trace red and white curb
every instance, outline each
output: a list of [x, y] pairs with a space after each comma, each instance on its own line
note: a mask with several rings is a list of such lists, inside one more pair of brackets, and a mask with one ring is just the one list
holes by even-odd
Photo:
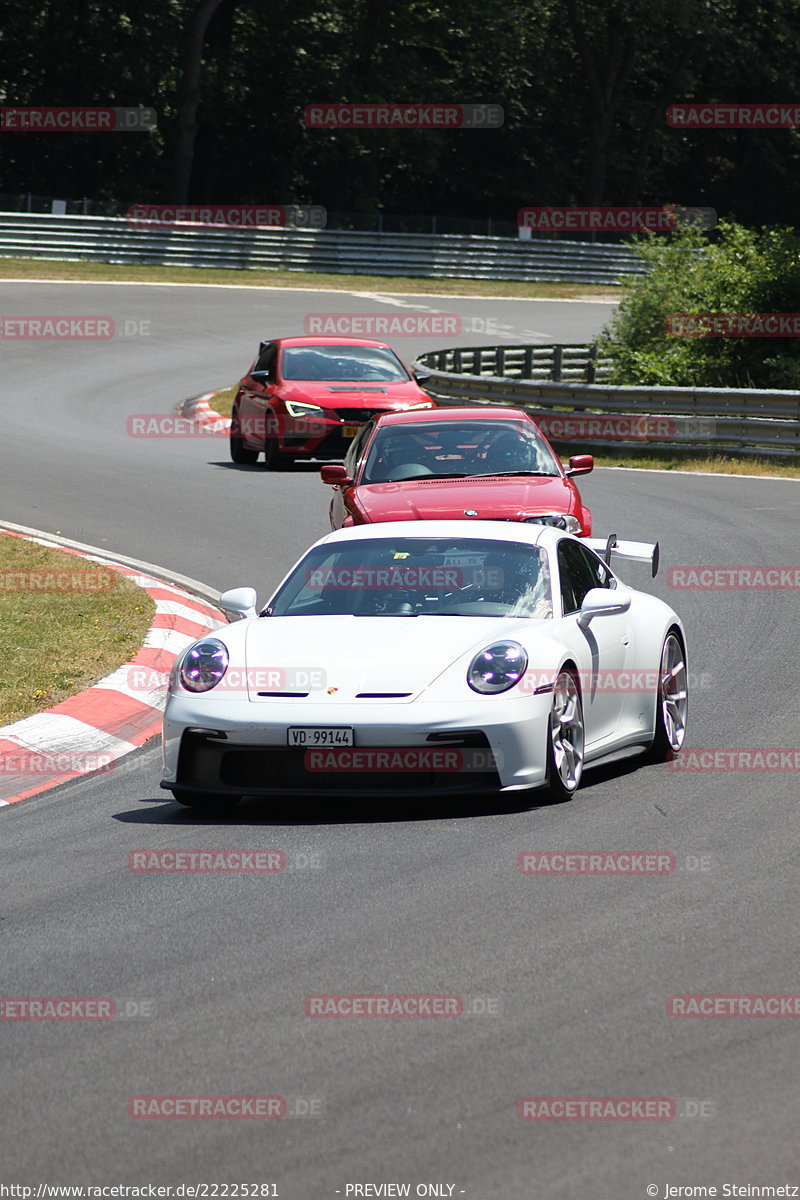
[[211, 433], [226, 433], [230, 431], [231, 419], [216, 412], [211, 408], [208, 402], [220, 392], [212, 391], [201, 396], [192, 398], [182, 402], [179, 408], [179, 415], [189, 420], [196, 421]]
[[[110, 770], [118, 759], [136, 749], [160, 731], [169, 673], [178, 655], [193, 641], [227, 623], [222, 611], [181, 587], [114, 560], [65, 545], [63, 540], [0, 528], [0, 535], [13, 536], [96, 562], [123, 575], [142, 587], [155, 602], [156, 612], [144, 643], [134, 658], [90, 688], [63, 701], [51, 709], [0, 728], [0, 807], [38, 794], [68, 780], [98, 770]], [[147, 689], [133, 686], [133, 674], [138, 667], [147, 682]]]

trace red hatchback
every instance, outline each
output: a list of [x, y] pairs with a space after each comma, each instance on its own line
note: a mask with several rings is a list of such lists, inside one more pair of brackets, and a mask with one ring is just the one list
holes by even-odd
[[355, 437], [341, 466], [328, 465], [321, 468], [322, 481], [335, 486], [329, 514], [332, 528], [374, 522], [422, 519], [494, 519], [548, 523], [582, 536], [591, 535], [591, 512], [585, 507], [572, 477], [590, 472], [594, 466], [591, 454], [572, 457], [566, 470], [530, 415], [520, 408], [482, 407], [441, 408], [425, 413], [394, 413], [370, 421]]
[[256, 360], [241, 381], [233, 405], [230, 436], [231, 459], [238, 464], [255, 464], [262, 451], [268, 469], [288, 465], [298, 458], [342, 458], [362, 425], [374, 415], [402, 410], [435, 408], [435, 403], [419, 386], [429, 377], [413, 375], [387, 344], [375, 340], [308, 336], [281, 338], [262, 342]]

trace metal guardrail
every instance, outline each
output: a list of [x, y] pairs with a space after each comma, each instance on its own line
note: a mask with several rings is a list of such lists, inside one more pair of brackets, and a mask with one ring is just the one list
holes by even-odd
[[125, 218], [8, 212], [0, 213], [0, 256], [238, 269], [275, 269], [349, 274], [398, 275], [421, 278], [460, 278], [579, 282], [613, 285], [647, 272], [644, 264], [629, 246], [549, 240], [519, 241], [509, 238], [483, 236], [382, 233], [343, 230], [275, 229], [244, 230], [196, 225], [136, 227]]
[[[717, 452], [785, 459], [800, 456], [800, 392], [785, 390], [646, 387], [616, 386], [569, 381], [462, 373], [435, 369], [430, 361], [438, 355], [455, 356], [456, 350], [429, 352], [418, 361], [432, 377], [425, 390], [446, 403], [458, 402], [512, 405], [526, 408], [553, 442], [568, 443], [572, 454], [584, 447], [629, 449], [633, 446]], [[483, 347], [482, 362], [490, 361], [492, 354], [510, 347]], [[470, 350], [461, 350], [462, 356], [474, 353]], [[535, 347], [536, 352], [555, 348]]]
[[594, 383], [607, 377], [610, 359], [598, 356], [597, 347], [580, 344], [554, 344], [534, 345], [526, 344], [444, 349], [423, 354], [417, 361], [426, 368], [451, 374], [478, 376], [487, 375], [512, 379], [567, 381]]
[[[445, 214], [372, 211], [348, 211], [327, 209], [327, 218], [323, 228], [335, 229], [406, 233], [477, 235], [518, 238], [517, 216], [471, 218]], [[20, 193], [0, 193], [0, 211], [22, 213], [82, 215], [112, 217], [125, 217], [133, 203], [122, 200], [87, 197], [78, 199], [24, 192]], [[603, 232], [592, 236], [591, 241], [614, 242], [622, 240], [628, 235]], [[565, 231], [560, 237], [573, 238], [574, 233]]]

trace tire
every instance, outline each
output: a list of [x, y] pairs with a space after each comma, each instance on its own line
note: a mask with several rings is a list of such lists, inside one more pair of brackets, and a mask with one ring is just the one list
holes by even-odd
[[233, 462], [240, 465], [255, 465], [258, 459], [259, 452], [248, 449], [244, 444], [241, 436], [238, 407], [234, 406], [231, 417], [230, 438], [230, 457]]
[[295, 460], [292, 456], [282, 453], [280, 450], [277, 437], [266, 435], [264, 441], [264, 465], [267, 470], [282, 470], [290, 468], [293, 464]]
[[584, 727], [582, 701], [575, 670], [566, 667], [560, 671], [555, 684], [547, 741], [547, 793], [553, 802], [564, 802], [572, 799], [581, 782], [584, 754]]
[[659, 687], [656, 697], [655, 730], [653, 741], [645, 754], [645, 760], [654, 763], [661, 763], [673, 760], [680, 751], [685, 737], [688, 706], [688, 694], [685, 650], [679, 632], [673, 628], [666, 635], [662, 648], [659, 676]]
[[264, 465], [267, 470], [275, 470], [280, 468], [280, 453], [277, 438], [266, 436], [264, 442]]
[[182, 805], [187, 807], [209, 811], [223, 812], [234, 809], [241, 798], [237, 796], [218, 795], [187, 789], [172, 789], [172, 794], [175, 800]]

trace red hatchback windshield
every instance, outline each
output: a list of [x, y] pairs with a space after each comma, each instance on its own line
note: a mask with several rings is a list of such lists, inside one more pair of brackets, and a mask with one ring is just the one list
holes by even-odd
[[477, 477], [489, 475], [533, 475], [556, 476], [560, 474], [557, 463], [548, 446], [531, 425], [519, 422], [469, 420], [461, 422], [442, 421], [416, 422], [412, 425], [389, 425], [378, 430], [371, 446], [359, 481], [362, 485], [432, 477]]
[[408, 382], [410, 377], [391, 349], [368, 346], [329, 345], [321, 344], [283, 348], [281, 359], [281, 375], [284, 380], [297, 381], [383, 382]]

